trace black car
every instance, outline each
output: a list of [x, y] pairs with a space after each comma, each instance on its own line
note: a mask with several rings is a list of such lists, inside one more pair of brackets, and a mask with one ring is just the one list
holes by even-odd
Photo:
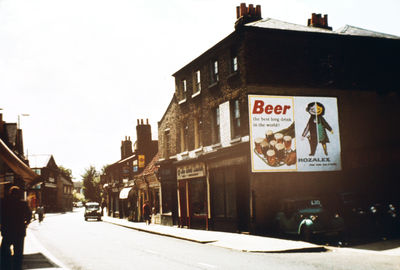
[[277, 228], [280, 233], [295, 235], [300, 236], [302, 240], [309, 241], [313, 235], [323, 235], [340, 234], [344, 229], [344, 222], [338, 213], [332, 213], [322, 205], [320, 199], [312, 197], [314, 198], [302, 198], [286, 199], [281, 202], [281, 210], [277, 213], [275, 221]]
[[84, 218], [86, 222], [89, 219], [96, 219], [99, 221], [101, 221], [102, 217], [102, 215], [99, 203], [95, 202], [89, 202], [85, 204], [85, 207]]

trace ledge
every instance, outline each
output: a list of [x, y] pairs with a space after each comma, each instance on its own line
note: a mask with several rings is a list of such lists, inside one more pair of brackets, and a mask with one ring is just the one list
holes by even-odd
[[182, 104], [186, 102], [187, 101], [186, 97], [185, 99], [179, 101], [178, 104]]
[[192, 95], [191, 97], [194, 98], [200, 95], [201, 94], [201, 90], [193, 94]]

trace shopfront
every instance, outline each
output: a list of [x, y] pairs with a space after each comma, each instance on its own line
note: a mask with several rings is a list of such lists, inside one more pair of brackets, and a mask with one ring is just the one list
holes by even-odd
[[207, 181], [205, 164], [202, 162], [198, 162], [184, 165], [177, 166], [178, 196], [179, 211], [179, 225], [183, 227], [204, 229], [208, 229], [208, 198], [209, 190]]

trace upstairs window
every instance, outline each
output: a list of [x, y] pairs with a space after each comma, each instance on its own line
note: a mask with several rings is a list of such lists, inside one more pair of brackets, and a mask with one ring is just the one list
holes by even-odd
[[218, 62], [217, 60], [213, 60], [211, 63], [211, 83], [215, 83], [219, 81], [219, 75]]
[[181, 85], [181, 100], [186, 100], [187, 86], [187, 82], [186, 80], [182, 80]]
[[212, 140], [213, 144], [216, 144], [220, 142], [220, 112], [219, 107], [216, 107], [213, 111], [213, 126], [212, 130], [213, 136]]
[[241, 136], [240, 131], [241, 126], [240, 111], [240, 103], [238, 99], [234, 99], [236, 100], [232, 100], [230, 105], [231, 115], [231, 138], [237, 138]]
[[181, 152], [187, 151], [188, 149], [188, 128], [187, 123], [184, 123], [181, 127]]
[[193, 94], [200, 93], [201, 89], [201, 75], [200, 70], [197, 70], [195, 73], [195, 90]]
[[164, 156], [167, 160], [169, 158], [170, 154], [170, 129], [166, 129], [164, 132], [164, 141], [165, 139], [164, 148]]
[[238, 71], [238, 61], [237, 52], [234, 50], [232, 50], [231, 53], [231, 72], [234, 73]]
[[202, 146], [202, 138], [201, 134], [202, 130], [202, 121], [198, 119], [200, 118], [197, 115], [194, 119], [194, 148], [196, 149]]

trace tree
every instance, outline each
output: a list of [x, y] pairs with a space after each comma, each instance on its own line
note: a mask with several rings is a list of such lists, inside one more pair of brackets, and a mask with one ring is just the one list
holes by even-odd
[[100, 185], [100, 179], [99, 175], [94, 166], [90, 166], [89, 168], [85, 169], [85, 173], [82, 175], [83, 185], [83, 190], [85, 197], [87, 201], [101, 202]]
[[72, 170], [64, 167], [60, 165], [61, 166], [58, 166], [59, 169], [61, 173], [62, 173], [66, 176], [70, 178], [72, 181], [73, 177], [72, 174]]

